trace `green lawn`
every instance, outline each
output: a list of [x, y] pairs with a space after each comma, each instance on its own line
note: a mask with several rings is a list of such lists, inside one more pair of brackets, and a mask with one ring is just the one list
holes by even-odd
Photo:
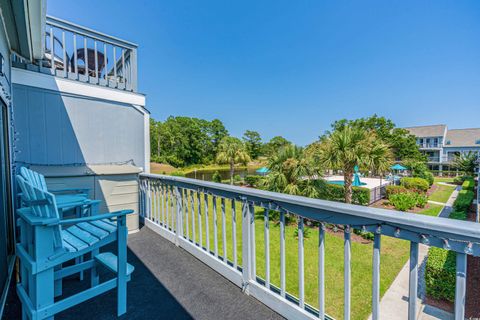
[[437, 202], [446, 203], [452, 193], [455, 189], [455, 185], [446, 185], [435, 183], [437, 189], [429, 196], [429, 200], [435, 201]]
[[426, 208], [418, 213], [420, 214], [432, 216], [438, 216], [440, 213], [443, 207], [443, 206], [435, 204], [428, 204], [428, 208]]
[[455, 178], [449, 177], [435, 177], [434, 180], [435, 183], [440, 182], [453, 183], [454, 179]]
[[[371, 311], [372, 252], [372, 243], [366, 243], [352, 242], [352, 283], [351, 287], [352, 319], [366, 319]], [[343, 238], [342, 233], [335, 234], [327, 233], [325, 249], [325, 282], [326, 298], [325, 303], [328, 314], [338, 319], [343, 318]], [[388, 237], [382, 237], [381, 268], [381, 295], [383, 295], [408, 259], [408, 242]], [[318, 308], [318, 228], [311, 228], [309, 238], [304, 241], [305, 273], [305, 298], [307, 303]], [[298, 241], [294, 235], [296, 223], [286, 226], [286, 291], [298, 297]], [[280, 287], [280, 266], [279, 251], [280, 229], [277, 223], [271, 220], [269, 224], [270, 236], [270, 249], [271, 283]], [[263, 209], [256, 208], [255, 238], [256, 246], [256, 265], [257, 275], [264, 278], [265, 274], [264, 230]], [[227, 251], [228, 260], [233, 261], [232, 230], [232, 219], [231, 200], [226, 200], [225, 204]], [[241, 205], [237, 202], [235, 207], [237, 217], [236, 230], [238, 262], [241, 266], [242, 239], [241, 234]], [[222, 237], [222, 215], [220, 199], [217, 199], [218, 255], [223, 256]], [[213, 204], [212, 197], [209, 196], [209, 218], [210, 250], [214, 251]], [[203, 194], [200, 205], [202, 209], [202, 245], [206, 246], [204, 206]], [[195, 196], [194, 205], [195, 211], [196, 241], [198, 241], [198, 202]], [[189, 214], [189, 237], [192, 237], [191, 203], [189, 202], [188, 210]], [[186, 230], [186, 222], [184, 222], [184, 233]]]

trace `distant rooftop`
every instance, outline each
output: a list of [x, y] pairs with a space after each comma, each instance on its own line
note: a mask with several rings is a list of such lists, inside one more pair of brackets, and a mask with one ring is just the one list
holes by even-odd
[[471, 128], [467, 129], [454, 129], [448, 130], [446, 137], [446, 146], [457, 147], [480, 147], [480, 128]]
[[407, 130], [412, 134], [418, 137], [432, 137], [443, 136], [447, 127], [446, 125], [442, 124], [438, 125], [418, 126], [413, 127], [409, 127], [405, 128]]

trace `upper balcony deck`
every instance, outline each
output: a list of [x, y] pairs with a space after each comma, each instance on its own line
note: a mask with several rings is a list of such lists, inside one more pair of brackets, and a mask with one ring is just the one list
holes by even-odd
[[133, 43], [63, 20], [47, 15], [45, 33], [44, 57], [33, 64], [24, 62], [22, 58], [14, 57], [13, 66], [52, 75], [59, 77], [130, 92], [137, 92], [137, 45]]

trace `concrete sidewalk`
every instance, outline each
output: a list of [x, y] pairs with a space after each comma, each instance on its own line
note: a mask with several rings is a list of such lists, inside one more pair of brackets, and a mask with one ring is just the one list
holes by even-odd
[[457, 198], [459, 192], [462, 188], [461, 186], [457, 186], [450, 196], [442, 210], [439, 215], [439, 217], [441, 217], [448, 218], [453, 210], [453, 204]]

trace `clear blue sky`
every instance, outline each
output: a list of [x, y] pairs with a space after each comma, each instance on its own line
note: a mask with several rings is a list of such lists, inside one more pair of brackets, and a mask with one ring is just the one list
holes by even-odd
[[445, 123], [452, 127], [480, 127], [480, 1], [382, 1], [290, 1], [268, 0], [240, 1], [176, 0], [164, 1], [48, 0], [47, 13], [132, 41], [139, 44], [139, 88], [147, 97], [147, 104], [153, 118], [163, 120], [170, 115], [179, 115], [222, 120], [232, 135], [241, 136], [246, 129], [258, 130], [265, 140], [279, 134], [299, 144], [306, 144], [314, 140], [336, 119], [361, 117], [376, 113], [390, 118], [400, 126]]

